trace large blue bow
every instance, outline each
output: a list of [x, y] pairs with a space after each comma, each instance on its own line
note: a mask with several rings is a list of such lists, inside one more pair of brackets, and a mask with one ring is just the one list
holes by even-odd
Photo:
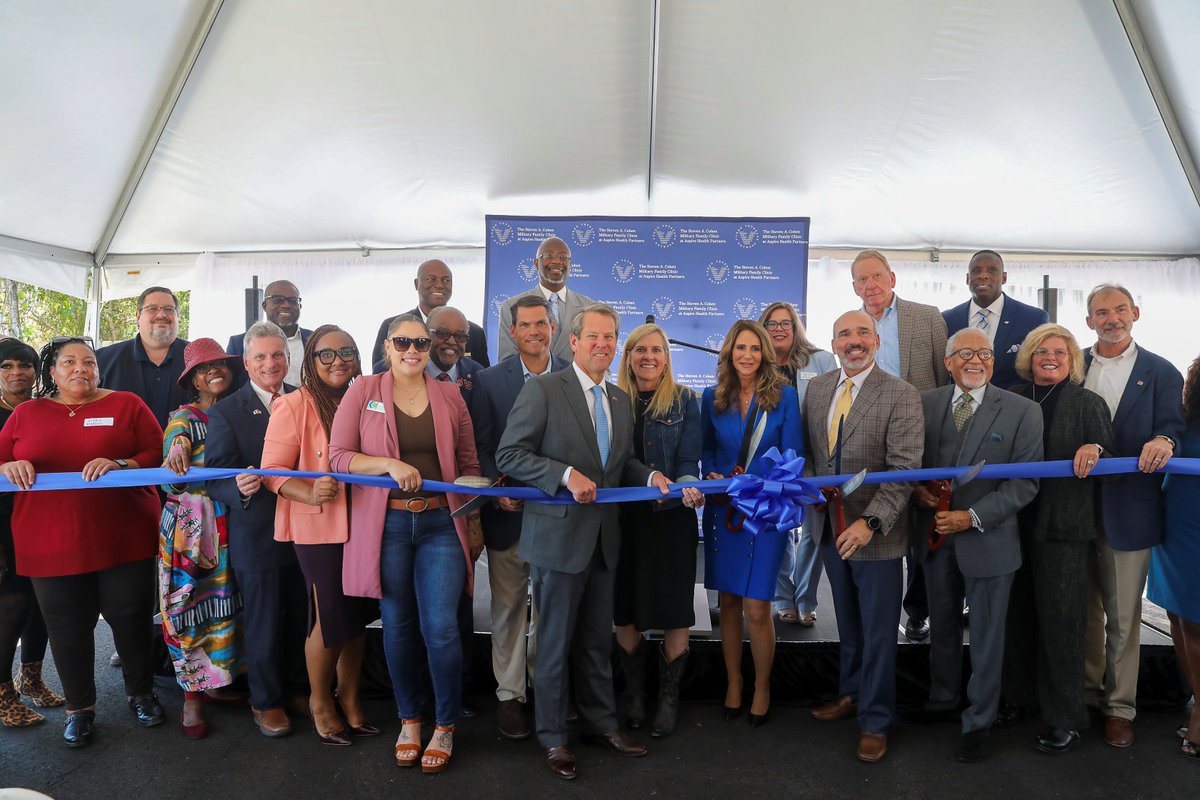
[[787, 531], [800, 526], [805, 513], [804, 505], [825, 502], [821, 491], [802, 479], [804, 459], [790, 448], [782, 453], [773, 446], [761, 458], [765, 475], [739, 474], [731, 479], [728, 491], [733, 506], [746, 517], [742, 526], [754, 537], [764, 528], [774, 528]]

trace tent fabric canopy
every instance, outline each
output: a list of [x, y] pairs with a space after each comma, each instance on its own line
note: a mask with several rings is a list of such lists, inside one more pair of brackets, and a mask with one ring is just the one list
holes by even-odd
[[[612, 0], [605, 2], [422, 0], [235, 0], [9, 0], [0, 10], [0, 271], [29, 277], [32, 260], [55, 264], [39, 280], [79, 291], [78, 266], [47, 258], [28, 242], [91, 253], [134, 254], [483, 246], [484, 213], [666, 215], [808, 215], [814, 247], [864, 247], [1170, 256], [1200, 253], [1200, 209], [1185, 166], [1200, 149], [1200, 5], [1189, 0], [845, 0], [836, 4], [751, 0]], [[173, 106], [173, 82], [199, 29], [208, 31]], [[1145, 38], [1149, 59], [1139, 60], [1126, 29], [1131, 14]], [[1156, 66], [1165, 94], [1154, 96], [1145, 61]], [[163, 107], [171, 112], [159, 136], [154, 121]], [[138, 153], [151, 146], [143, 171]]]

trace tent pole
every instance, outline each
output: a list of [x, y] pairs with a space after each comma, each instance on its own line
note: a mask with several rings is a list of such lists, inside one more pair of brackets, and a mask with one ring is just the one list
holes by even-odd
[[1114, 0], [1114, 5], [1138, 63], [1197, 204], [1200, 205], [1200, 173], [1177, 117], [1168, 91], [1163, 81], [1130, 0]]
[[101, 346], [100, 335], [100, 320], [103, 301], [103, 269], [98, 263], [91, 268], [91, 291], [88, 298], [88, 308], [85, 320], [85, 327], [84, 334], [91, 337], [96, 347]]
[[647, 213], [650, 213], [653, 199], [654, 165], [654, 158], [656, 146], [657, 102], [657, 94], [659, 71], [659, 52], [661, 15], [660, 0], [654, 0], [652, 12], [653, 17], [652, 42], [650, 58], [649, 112], [648, 125], [649, 132], [648, 141], [648, 152], [646, 180], [646, 193]]
[[223, 0], [208, 0], [201, 16], [178, 66], [130, 171], [115, 206], [108, 219], [95, 251], [95, 263], [102, 268], [106, 260], [113, 240], [166, 126], [223, 4]]

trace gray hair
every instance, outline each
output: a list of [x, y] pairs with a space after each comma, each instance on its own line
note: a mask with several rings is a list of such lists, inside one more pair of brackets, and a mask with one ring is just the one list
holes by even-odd
[[1092, 314], [1092, 302], [1095, 297], [1103, 292], [1112, 291], [1116, 291], [1125, 295], [1129, 302], [1130, 306], [1136, 306], [1136, 302], [1130, 291], [1125, 287], [1119, 284], [1110, 282], [1106, 282], [1098, 285], [1090, 291], [1086, 299], [1086, 306], [1089, 318]]
[[248, 351], [250, 342], [256, 339], [265, 338], [278, 338], [284, 342], [284, 350], [290, 363], [290, 352], [287, 346], [287, 336], [279, 326], [274, 323], [267, 321], [259, 321], [250, 326], [243, 337], [243, 352]]
[[985, 338], [988, 338], [986, 333], [979, 329], [972, 327], [965, 327], [955, 332], [947, 341], [945, 356], [950, 357], [956, 350], [960, 349], [956, 343], [962, 335], [973, 332], [981, 335]]
[[620, 318], [617, 312], [609, 304], [596, 302], [587, 305], [576, 314], [572, 320], [570, 330], [571, 335], [577, 337], [581, 336], [584, 315], [591, 313], [596, 313], [608, 316], [614, 321], [614, 332], [619, 333]]

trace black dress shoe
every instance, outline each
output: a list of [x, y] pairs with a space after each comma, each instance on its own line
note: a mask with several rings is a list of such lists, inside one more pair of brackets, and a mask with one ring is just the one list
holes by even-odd
[[617, 730], [613, 730], [602, 734], [592, 734], [583, 736], [583, 742], [599, 745], [604, 747], [614, 754], [625, 757], [640, 757], [646, 755], [646, 746]]
[[1006, 729], [1014, 727], [1022, 722], [1030, 716], [1030, 711], [1026, 706], [1006, 703], [1001, 705], [995, 721], [995, 727]]
[[460, 711], [461, 718], [474, 718], [478, 716], [479, 712], [477, 708], [465, 700], [461, 702]]
[[927, 618], [910, 618], [905, 622], [904, 634], [910, 641], [923, 641], [927, 639], [929, 635], [929, 624]]
[[1080, 734], [1076, 731], [1051, 726], [1036, 737], [1035, 746], [1041, 752], [1054, 755], [1064, 753], [1071, 749], [1080, 740]]
[[165, 712], [156, 695], [152, 692], [135, 696], [128, 700], [128, 705], [140, 724], [144, 727], [151, 727], [162, 725], [165, 720]]
[[68, 714], [66, 718], [66, 725], [63, 736], [68, 747], [77, 748], [88, 746], [92, 740], [95, 713], [91, 711], [81, 711], [72, 714]]
[[987, 759], [991, 754], [991, 733], [990, 728], [966, 732], [962, 737], [956, 757], [958, 761], [966, 763], [975, 763]]

